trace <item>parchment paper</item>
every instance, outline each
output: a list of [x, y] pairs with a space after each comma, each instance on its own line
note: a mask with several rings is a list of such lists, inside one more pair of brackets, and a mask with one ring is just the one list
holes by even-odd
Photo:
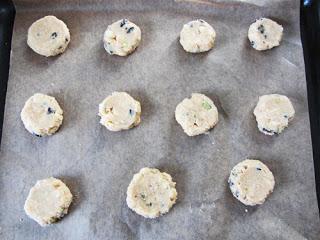
[[[14, 29], [10, 75], [7, 97], [0, 163], [0, 239], [117, 239], [173, 239], [178, 240], [201, 239], [319, 239], [320, 225], [316, 199], [303, 59], [299, 29], [299, 1], [262, 0], [233, 2], [229, 1], [91, 1], [58, 1], [16, 0], [17, 12]], [[134, 173], [147, 166], [155, 167], [170, 174], [176, 182], [179, 200], [168, 214], [153, 220], [145, 219], [128, 209], [125, 202], [127, 187]], [[23, 206], [29, 190], [36, 181], [51, 176], [58, 177], [68, 185], [75, 197], [69, 213], [62, 221], [44, 229], [24, 214]], [[260, 159], [270, 167], [276, 179], [275, 191], [262, 206], [246, 207], [232, 196], [227, 185], [227, 181], [231, 168], [246, 158]], [[59, 132], [51, 137], [39, 138], [33, 136], [25, 130], [20, 119], [20, 112], [26, 100], [37, 91], [55, 96], [64, 111], [64, 122]], [[190, 96], [192, 92], [201, 92], [212, 98], [218, 107], [220, 120], [216, 128], [207, 135], [188, 137], [174, 119], [175, 106], [183, 99]], [[71, 32], [71, 42], [66, 52], [59, 57], [47, 58], [35, 54], [26, 44], [27, 29], [36, 20], [51, 13], [66, 22]], [[129, 131], [111, 132], [99, 124], [98, 104], [113, 91], [126, 91], [142, 103], [142, 120], [141, 125]], [[297, 115], [289, 127], [280, 136], [268, 137], [259, 132], [252, 112], [260, 95], [272, 93], [286, 94], [292, 101]], [[139, 25], [142, 30], [142, 41], [136, 52], [128, 57], [109, 56], [103, 48], [102, 35], [108, 24], [125, 17]], [[216, 47], [206, 54], [187, 54], [178, 43], [179, 33], [184, 23], [201, 17], [214, 27], [217, 33]], [[247, 31], [250, 24], [261, 16], [270, 17], [284, 26], [284, 36], [281, 46], [269, 51], [259, 52], [251, 48], [247, 39]]]

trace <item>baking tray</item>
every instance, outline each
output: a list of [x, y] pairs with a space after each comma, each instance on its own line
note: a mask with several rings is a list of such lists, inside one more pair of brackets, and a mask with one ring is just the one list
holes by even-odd
[[11, 44], [13, 26], [15, 13], [15, 9], [12, 1], [5, 0], [0, 2], [0, 144], [1, 142], [2, 131], [3, 117], [4, 111], [7, 86], [9, 70]]
[[[256, 239], [318, 239], [320, 232], [319, 216], [316, 197], [307, 98], [302, 49], [299, 33], [299, 1], [117, 1], [64, 1], [54, 0], [47, 2], [32, 0], [16, 0], [15, 4], [17, 11], [13, 33], [11, 63], [5, 109], [0, 164], [0, 227], [0, 239]], [[127, 208], [125, 201], [127, 187], [134, 173], [144, 166], [156, 167], [169, 173], [177, 183], [178, 201], [169, 213], [157, 219], [144, 219]], [[63, 220], [47, 228], [42, 228], [24, 214], [23, 205], [29, 190], [35, 181], [50, 176], [61, 178], [70, 188], [75, 197], [69, 213]], [[276, 184], [275, 191], [261, 207], [246, 207], [232, 197], [227, 185], [227, 178], [232, 167], [246, 157], [262, 159], [275, 174]], [[59, 133], [47, 138], [35, 138], [24, 129], [19, 114], [26, 99], [37, 91], [55, 96], [64, 110], [64, 123]], [[214, 100], [219, 110], [220, 123], [209, 134], [191, 138], [186, 136], [174, 119], [174, 110], [177, 104], [193, 92], [203, 92]], [[66, 22], [71, 32], [71, 42], [66, 52], [59, 57], [45, 58], [37, 55], [25, 45], [27, 29], [35, 20], [51, 13]], [[114, 90], [126, 91], [142, 103], [142, 124], [129, 131], [113, 133], [100, 126], [97, 114], [99, 102]], [[277, 137], [266, 137], [258, 131], [252, 112], [259, 95], [275, 92], [285, 94], [292, 100], [296, 110], [296, 117], [288, 129]], [[102, 35], [108, 24], [125, 16], [142, 28], [142, 42], [136, 52], [126, 58], [107, 55], [103, 49]], [[178, 34], [183, 24], [195, 18], [203, 18], [215, 27], [217, 34], [216, 46], [210, 53], [193, 55], [184, 52], [178, 42]], [[251, 48], [246, 37], [248, 25], [256, 18], [263, 16], [274, 18], [285, 27], [284, 38], [280, 47], [264, 53], [258, 52]], [[315, 95], [309, 95], [310, 115], [313, 111]], [[301, 13], [302, 20], [309, 21], [303, 26], [310, 26], [310, 18], [302, 18], [311, 7]], [[306, 66], [308, 83], [315, 78]], [[314, 146], [314, 163], [318, 164], [317, 148]], [[317, 130], [313, 126], [312, 136], [315, 143]], [[316, 118], [311, 117], [311, 123], [317, 123]]]
[[313, 148], [313, 154], [315, 174], [316, 188], [318, 203], [318, 207], [320, 207], [320, 154], [319, 150], [320, 142], [320, 108], [319, 110], [320, 102], [319, 94], [320, 90], [320, 70], [318, 66], [320, 66], [320, 48], [319, 44], [320, 36], [320, 5], [319, 1], [303, 0], [301, 2], [300, 14], [301, 36], [304, 53], [308, 97], [311, 132]]

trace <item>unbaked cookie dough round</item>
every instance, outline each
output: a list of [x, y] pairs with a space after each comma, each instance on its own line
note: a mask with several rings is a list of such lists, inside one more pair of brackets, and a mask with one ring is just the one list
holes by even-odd
[[190, 136], [193, 136], [205, 133], [207, 131], [212, 128], [217, 124], [218, 120], [218, 111], [212, 100], [203, 94], [197, 93], [193, 93], [191, 98], [187, 98], [177, 105], [175, 112], [175, 116], [176, 120], [182, 127], [185, 133]]
[[266, 18], [260, 18], [250, 25], [248, 32], [248, 37], [253, 48], [260, 51], [270, 49], [274, 47], [279, 46], [282, 38], [283, 32], [283, 27], [274, 21], [270, 19]]
[[27, 100], [21, 112], [21, 119], [26, 129], [31, 133], [36, 136], [40, 137], [54, 134], [59, 128], [62, 123], [63, 119], [63, 112], [55, 98], [41, 93], [36, 93]]
[[180, 33], [180, 42], [185, 51], [192, 53], [197, 53], [204, 52], [208, 51], [213, 48], [216, 35], [215, 31], [211, 25], [210, 25], [206, 22], [203, 20], [199, 19], [190, 22], [184, 25]]
[[141, 39], [141, 31], [139, 27], [133, 23], [126, 19], [122, 19], [108, 26], [104, 34], [103, 41], [105, 50], [111, 55], [126, 56], [133, 52], [137, 48], [140, 43]]
[[100, 123], [105, 126], [108, 130], [113, 131], [119, 131], [129, 129], [140, 124], [141, 107], [140, 103], [133, 98], [125, 92], [113, 92], [111, 96], [109, 96], [103, 100], [103, 102], [99, 104], [99, 114], [98, 114], [101, 118]]
[[253, 160], [247, 159], [237, 164], [231, 171], [228, 181], [230, 189], [235, 198], [236, 198], [241, 202], [246, 205], [254, 206], [255, 205], [264, 203], [269, 194], [273, 192], [274, 187], [275, 183], [274, 177], [272, 173], [265, 164], [258, 160]]
[[35, 185], [31, 188], [28, 196], [25, 203], [24, 208], [25, 211], [28, 216], [37, 222], [42, 226], [45, 226], [55, 222], [61, 218], [67, 213], [73, 197], [69, 189], [61, 180], [52, 177], [37, 181]]
[[276, 94], [271, 94], [269, 95], [264, 95], [260, 97], [256, 107], [255, 106], [254, 113], [258, 126], [259, 130], [263, 133], [267, 135], [272, 135], [281, 133], [288, 125], [295, 115], [295, 111], [291, 102], [287, 96]]
[[40, 19], [35, 22], [30, 26], [28, 31], [27, 42], [30, 48], [34, 50], [38, 54], [48, 57], [57, 55], [64, 52], [68, 45], [70, 41], [70, 33], [65, 23], [54, 16], [47, 16]]
[[127, 191], [127, 199], [126, 199], [128, 207], [134, 211], [138, 214], [143, 216], [147, 218], [155, 218], [168, 212], [175, 203], [177, 198], [177, 192], [175, 188], [176, 183], [172, 181], [172, 179], [170, 175], [164, 172], [160, 172], [158, 169], [152, 168], [142, 168], [138, 173], [134, 175], [132, 180], [129, 185]]

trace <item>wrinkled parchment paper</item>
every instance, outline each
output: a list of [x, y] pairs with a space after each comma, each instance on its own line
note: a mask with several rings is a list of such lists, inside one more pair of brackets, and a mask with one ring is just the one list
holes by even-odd
[[[183, 240], [200, 239], [319, 239], [320, 227], [316, 198], [302, 50], [299, 34], [299, 1], [262, 0], [238, 1], [109, 1], [58, 1], [16, 0], [17, 12], [14, 29], [10, 75], [7, 97], [0, 163], [0, 239], [77, 239], [167, 239]], [[127, 187], [133, 175], [145, 166], [155, 167], [170, 174], [176, 182], [179, 200], [169, 213], [157, 219], [145, 219], [128, 209], [125, 202]], [[23, 206], [29, 190], [36, 181], [51, 176], [58, 177], [68, 184], [75, 197], [68, 216], [58, 223], [43, 229], [25, 215]], [[256, 207], [246, 207], [232, 196], [227, 185], [227, 178], [232, 167], [246, 158], [256, 158], [266, 163], [275, 175], [276, 185], [274, 192], [263, 205]], [[26, 100], [37, 91], [55, 96], [64, 111], [64, 122], [59, 132], [51, 137], [39, 138], [33, 136], [25, 130], [20, 119], [20, 112]], [[216, 128], [207, 135], [188, 137], [174, 119], [174, 111], [177, 104], [193, 92], [201, 92], [212, 98], [218, 107], [220, 120]], [[26, 44], [27, 28], [36, 20], [51, 13], [66, 22], [71, 32], [71, 42], [66, 52], [58, 57], [46, 58], [35, 54]], [[113, 91], [126, 91], [142, 103], [142, 120], [141, 125], [129, 131], [111, 132], [99, 124], [98, 104]], [[260, 95], [272, 93], [286, 94], [292, 101], [296, 111], [295, 119], [281, 135], [272, 137], [265, 136], [258, 131], [252, 111]], [[125, 17], [139, 25], [142, 31], [142, 41], [136, 52], [128, 57], [109, 56], [103, 48], [102, 35], [108, 24]], [[178, 35], [184, 23], [201, 17], [214, 27], [217, 33], [216, 47], [207, 54], [187, 54], [178, 43]], [[264, 52], [255, 51], [249, 45], [247, 38], [247, 29], [253, 21], [261, 16], [270, 17], [284, 26], [284, 37], [280, 47]]]

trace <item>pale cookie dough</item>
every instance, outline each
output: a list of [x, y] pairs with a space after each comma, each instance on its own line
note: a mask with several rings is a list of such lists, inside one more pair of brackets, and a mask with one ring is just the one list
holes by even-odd
[[218, 111], [212, 100], [206, 96], [202, 94], [197, 93], [193, 93], [190, 99], [187, 98], [177, 105], [175, 112], [175, 116], [176, 120], [182, 127], [185, 133], [190, 136], [193, 136], [205, 133], [216, 125], [218, 121]]
[[250, 25], [248, 32], [248, 37], [253, 48], [260, 51], [270, 49], [274, 47], [279, 46], [282, 38], [283, 32], [283, 27], [274, 21], [270, 19], [266, 18], [260, 18]]
[[106, 31], [105, 31], [103, 39], [104, 45], [105, 50], [111, 55], [126, 56], [133, 52], [137, 48], [140, 43], [141, 39], [141, 31], [139, 27], [133, 23], [126, 19], [122, 19], [108, 26]]
[[288, 125], [295, 115], [295, 111], [291, 102], [287, 96], [276, 94], [271, 94], [269, 95], [264, 95], [260, 97], [256, 107], [255, 106], [254, 113], [258, 126], [259, 130], [263, 133], [267, 135], [272, 135], [281, 133]]
[[264, 203], [269, 194], [273, 192], [274, 187], [275, 183], [274, 177], [272, 173], [265, 164], [258, 160], [253, 160], [247, 159], [237, 164], [232, 170], [228, 181], [230, 189], [235, 198], [236, 198], [241, 202], [246, 205], [254, 206], [255, 205]]
[[216, 35], [215, 30], [206, 22], [203, 20], [199, 19], [190, 22], [184, 25], [180, 33], [180, 42], [185, 51], [192, 53], [197, 53], [204, 52], [208, 51], [213, 48]]
[[172, 181], [172, 179], [170, 175], [164, 172], [160, 172], [158, 169], [152, 168], [142, 168], [138, 173], [134, 175], [132, 180], [129, 185], [127, 191], [127, 199], [126, 199], [128, 207], [134, 211], [138, 214], [143, 216], [147, 218], [155, 218], [168, 212], [175, 203], [177, 198], [177, 192], [175, 188], [176, 183]]
[[67, 214], [69, 206], [72, 201], [72, 195], [69, 189], [61, 180], [51, 177], [50, 178], [37, 181], [34, 187], [31, 188], [28, 196], [25, 203], [24, 208], [25, 211], [28, 216], [37, 222], [42, 226], [45, 226], [55, 222]]
[[64, 52], [68, 45], [70, 41], [70, 33], [65, 23], [54, 16], [47, 16], [38, 20], [31, 25], [28, 31], [27, 44], [28, 42], [29, 47], [39, 54], [48, 57], [57, 55]]
[[111, 96], [109, 96], [103, 100], [103, 102], [99, 104], [99, 114], [98, 114], [101, 118], [100, 123], [105, 126], [108, 130], [113, 131], [119, 131], [129, 129], [140, 124], [141, 107], [140, 103], [133, 98], [125, 92], [113, 92]]
[[41, 93], [36, 93], [27, 100], [21, 112], [21, 119], [25, 127], [28, 131], [36, 136], [40, 137], [54, 134], [59, 128], [62, 123], [63, 119], [63, 112], [55, 98]]

